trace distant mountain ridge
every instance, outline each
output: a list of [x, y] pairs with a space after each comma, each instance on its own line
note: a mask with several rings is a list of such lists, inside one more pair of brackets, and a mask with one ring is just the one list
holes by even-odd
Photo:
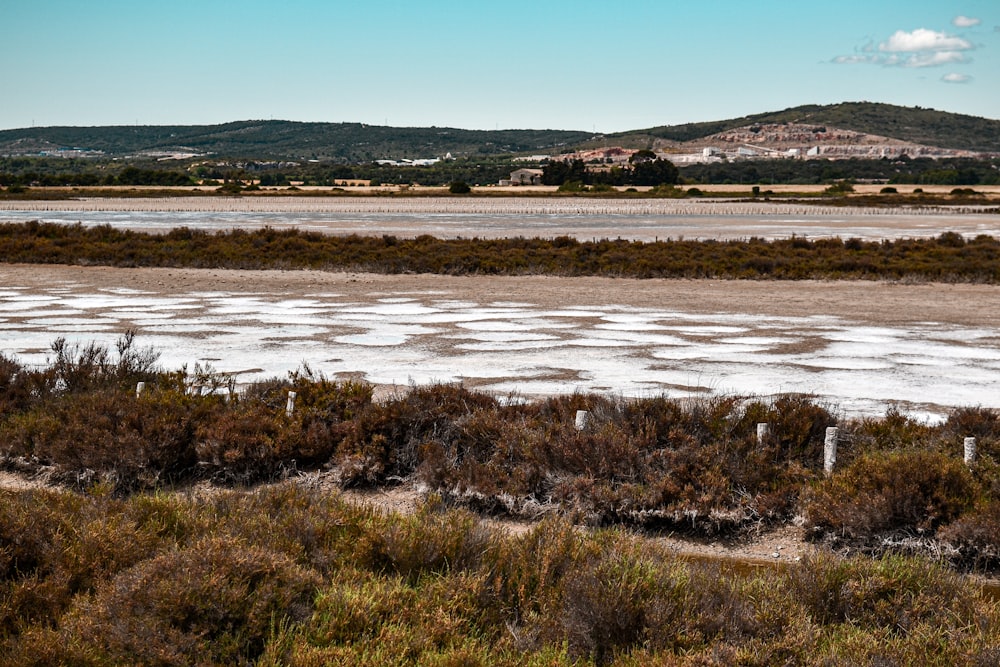
[[388, 158], [466, 157], [483, 159], [504, 154], [561, 153], [572, 147], [612, 142], [627, 147], [667, 147], [704, 139], [719, 133], [759, 125], [785, 124], [827, 126], [926, 146], [1000, 154], [1000, 121], [927, 109], [866, 102], [847, 102], [833, 105], [809, 105], [726, 120], [657, 127], [597, 136], [592, 133], [568, 130], [466, 130], [454, 128], [401, 128], [353, 123], [311, 123], [279, 120], [239, 121], [217, 125], [168, 126], [39, 127], [0, 131], [0, 156], [51, 154], [69, 156], [144, 156], [154, 159], [172, 154], [193, 154], [227, 158], [363, 162]]

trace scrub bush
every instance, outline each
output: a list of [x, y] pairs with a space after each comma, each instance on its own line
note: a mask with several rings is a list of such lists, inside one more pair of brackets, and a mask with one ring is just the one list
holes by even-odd
[[46, 659], [58, 662], [173, 664], [246, 664], [261, 656], [275, 618], [301, 623], [311, 611], [313, 594], [322, 580], [314, 573], [295, 565], [287, 557], [238, 542], [208, 538], [174, 552], [168, 551], [125, 570], [100, 585], [91, 598], [83, 598], [69, 609], [55, 634], [56, 645], [42, 649]]
[[31, 222], [0, 224], [0, 257], [2, 261], [123, 266], [172, 266], [193, 268], [363, 270], [387, 273], [416, 273], [502, 275], [548, 274], [569, 276], [590, 275], [637, 278], [824, 279], [924, 280], [993, 283], [1000, 281], [1000, 240], [984, 235], [968, 241], [952, 231], [935, 238], [872, 241], [793, 238], [768, 241], [761, 239], [718, 241], [673, 240], [646, 242], [604, 239], [566, 243], [565, 239], [438, 239], [428, 235], [412, 238], [337, 236], [293, 230], [260, 229], [210, 233], [181, 228], [162, 235], [113, 229], [109, 226], [84, 227]]
[[549, 518], [514, 536], [490, 528], [466, 512], [449, 510], [433, 499], [405, 517], [347, 503], [335, 492], [309, 488], [305, 481], [239, 492], [137, 494], [121, 500], [106, 493], [0, 491], [0, 651], [5, 665], [208, 664], [311, 665], [339, 664], [642, 665], [748, 664], [992, 664], [999, 655], [1000, 606], [980, 595], [975, 584], [927, 560], [895, 556], [845, 559], [821, 552], [779, 569], [679, 558], [655, 541], [620, 530], [582, 531], [564, 519]]
[[815, 530], [854, 539], [899, 530], [931, 536], [938, 527], [950, 522], [971, 508], [978, 491], [974, 478], [962, 461], [937, 452], [924, 450], [904, 450], [888, 452], [875, 452], [861, 456], [829, 479], [819, 483], [805, 496], [804, 509], [808, 525]]

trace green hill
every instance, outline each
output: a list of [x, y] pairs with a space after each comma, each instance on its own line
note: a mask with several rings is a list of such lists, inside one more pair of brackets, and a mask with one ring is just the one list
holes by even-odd
[[759, 123], [788, 123], [819, 124], [893, 138], [898, 140], [943, 148], [992, 152], [1000, 152], [1000, 120], [995, 120], [916, 107], [911, 108], [871, 102], [847, 102], [833, 105], [808, 105], [726, 120], [657, 127], [609, 135], [628, 144], [656, 138], [680, 142], [695, 140], [727, 130]]
[[479, 156], [531, 152], [549, 152], [590, 139], [593, 133], [556, 130], [515, 130], [487, 131], [450, 128], [404, 128], [366, 125], [357, 123], [310, 123], [286, 121], [240, 121], [220, 125], [202, 126], [118, 126], [96, 127], [46, 127], [0, 131], [0, 154], [38, 152], [45, 149], [74, 148], [98, 151], [114, 156], [166, 151], [206, 153], [229, 158], [365, 161], [387, 158], [430, 158], [451, 153], [455, 156]]
[[[45, 151], [78, 148], [117, 157], [162, 152], [189, 152], [227, 158], [266, 160], [331, 160], [345, 162], [364, 162], [386, 158], [433, 158], [450, 153], [455, 157], [483, 157], [515, 153], [554, 153], [593, 142], [595, 138], [590, 132], [558, 130], [467, 130], [452, 128], [404, 128], [348, 123], [309, 123], [286, 121], [240, 121], [220, 125], [179, 126], [40, 127], [0, 131], [0, 155], [37, 155]], [[942, 148], [1000, 152], [1000, 121], [921, 108], [911, 108], [875, 103], [861, 102], [830, 105], [810, 105], [726, 120], [657, 127], [601, 136], [602, 143], [612, 140], [622, 145], [642, 147], [657, 138], [681, 142], [705, 137], [724, 130], [760, 123], [780, 123], [791, 122], [826, 125]]]

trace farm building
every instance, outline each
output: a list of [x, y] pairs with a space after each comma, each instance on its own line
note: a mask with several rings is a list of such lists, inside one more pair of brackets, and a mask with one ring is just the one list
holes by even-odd
[[543, 169], [523, 168], [511, 172], [509, 180], [507, 179], [501, 181], [500, 185], [540, 185], [543, 173]]

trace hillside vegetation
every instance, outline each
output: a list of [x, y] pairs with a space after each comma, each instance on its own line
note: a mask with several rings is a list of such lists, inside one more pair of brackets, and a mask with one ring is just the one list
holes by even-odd
[[525, 152], [545, 152], [589, 139], [593, 133], [553, 130], [510, 130], [488, 131], [447, 128], [402, 128], [351, 123], [315, 123], [269, 120], [265, 121], [243, 121], [207, 126], [134, 126], [30, 128], [0, 131], [0, 154], [73, 147], [100, 151], [115, 156], [155, 151], [204, 153], [219, 157], [265, 159], [314, 159], [359, 162], [385, 158], [423, 158], [442, 157], [449, 152], [456, 156], [484, 156]]
[[[595, 139], [592, 132], [560, 130], [466, 130], [454, 128], [403, 128], [352, 123], [309, 123], [278, 120], [246, 120], [218, 125], [180, 126], [41, 127], [0, 131], [0, 155], [28, 155], [67, 147], [103, 152], [108, 156], [132, 156], [146, 152], [191, 152], [229, 158], [292, 160], [314, 159], [362, 162], [385, 158], [416, 158], [441, 157], [450, 152], [453, 156], [471, 157], [518, 153], [558, 153]], [[649, 128], [608, 135], [600, 141], [613, 140], [624, 145], [644, 145], [657, 138], [681, 142], [702, 138], [724, 130], [759, 123], [792, 122], [822, 124], [943, 148], [1000, 152], [1000, 121], [927, 109], [864, 102], [829, 105], [809, 105], [726, 120]]]
[[657, 127], [614, 134], [607, 136], [628, 143], [657, 138], [680, 142], [691, 141], [736, 128], [757, 124], [776, 123], [798, 123], [824, 125], [936, 147], [991, 152], [1000, 152], [1000, 120], [989, 119], [916, 107], [911, 108], [879, 103], [863, 102], [849, 102], [831, 105], [805, 105], [774, 112], [769, 112], [724, 120]]

